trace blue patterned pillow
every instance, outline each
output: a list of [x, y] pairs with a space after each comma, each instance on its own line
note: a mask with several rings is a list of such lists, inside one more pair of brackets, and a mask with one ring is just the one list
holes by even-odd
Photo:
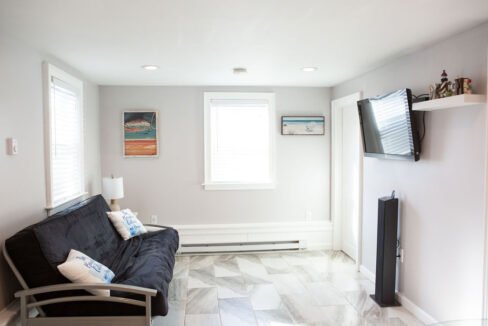
[[[65, 263], [58, 265], [57, 267], [61, 274], [74, 283], [111, 283], [111, 282], [115, 275], [110, 269], [79, 251], [72, 249], [71, 250]], [[110, 295], [109, 290], [98, 290], [86, 290], [95, 295], [108, 296]]]
[[130, 209], [124, 209], [120, 211], [107, 212], [108, 217], [118, 232], [125, 241], [133, 237], [147, 232], [144, 226], [136, 216]]

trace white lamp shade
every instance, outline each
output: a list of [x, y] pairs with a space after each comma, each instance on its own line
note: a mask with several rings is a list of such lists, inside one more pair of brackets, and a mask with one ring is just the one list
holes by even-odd
[[103, 191], [105, 195], [106, 195], [108, 199], [120, 199], [124, 197], [123, 179], [122, 177], [116, 178], [109, 178], [105, 177], [107, 178], [103, 178]]

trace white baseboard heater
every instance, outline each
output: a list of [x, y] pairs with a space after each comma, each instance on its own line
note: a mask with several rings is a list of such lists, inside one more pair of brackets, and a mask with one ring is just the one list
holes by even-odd
[[228, 252], [238, 252], [261, 251], [286, 250], [293, 250], [306, 249], [306, 241], [300, 240], [292, 240], [288, 241], [277, 241], [255, 242], [229, 243], [216, 243], [194, 244], [181, 244], [179, 251], [181, 253], [205, 253]]

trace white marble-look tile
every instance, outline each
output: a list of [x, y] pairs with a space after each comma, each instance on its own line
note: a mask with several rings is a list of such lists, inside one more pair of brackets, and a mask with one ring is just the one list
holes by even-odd
[[353, 307], [361, 314], [364, 315], [367, 311], [371, 311], [371, 307], [378, 311], [381, 311], [381, 309], [370, 297], [368, 292], [363, 290], [357, 291], [348, 291], [344, 293], [344, 297], [350, 304]]
[[364, 291], [353, 291], [345, 293], [345, 296], [350, 303], [360, 315], [365, 320], [370, 324], [375, 325], [380, 325], [419, 326], [424, 325], [402, 307], [396, 307], [380, 308], [370, 297], [368, 292]]
[[284, 253], [280, 251], [272, 251], [270, 252], [260, 252], [255, 254], [259, 259], [263, 258], [267, 258], [280, 257]]
[[175, 257], [175, 262], [178, 263], [182, 263], [184, 262], [189, 263], [192, 256], [191, 255], [183, 254], [177, 254]]
[[307, 257], [305, 257], [298, 254], [301, 252], [296, 252], [298, 253], [284, 253], [282, 254], [282, 258], [290, 265], [306, 265], [308, 264]]
[[251, 254], [238, 254], [181, 256], [176, 257], [174, 277], [169, 289], [170, 309], [168, 316], [154, 318], [154, 326], [183, 326], [186, 317], [186, 325], [190, 326], [209, 325], [233, 326], [244, 325], [264, 325], [341, 326], [419, 326], [423, 324], [402, 307], [380, 308], [368, 295], [374, 292], [374, 284], [357, 272], [355, 263], [343, 253], [330, 251], [292, 251]]
[[252, 306], [254, 310], [274, 310], [278, 309], [281, 305], [281, 298], [275, 288], [273, 284], [266, 284], [262, 285], [254, 285], [251, 292], [249, 296]]
[[330, 276], [326, 273], [317, 269], [314, 265], [297, 265], [292, 267], [291, 273], [296, 276], [298, 277], [298, 279], [304, 283], [320, 282], [327, 281], [329, 277]]
[[242, 260], [246, 260], [250, 262], [259, 263], [257, 264], [261, 263], [259, 258], [259, 254], [253, 253], [243, 253], [237, 256], [235, 256]]
[[260, 259], [269, 274], [280, 274], [287, 273], [291, 272], [291, 267], [282, 257], [277, 255], [272, 255], [274, 256], [268, 255], [270, 256], [261, 256]]
[[241, 274], [239, 267], [237, 263], [237, 260], [231, 256], [227, 256], [226, 259], [217, 259], [214, 264], [213, 266], [214, 270], [214, 273], [216, 277], [227, 277], [240, 276]]
[[424, 324], [417, 319], [403, 307], [389, 307], [387, 308], [383, 308], [383, 312], [389, 319], [392, 324], [393, 324], [393, 320], [395, 320], [395, 326], [400, 325], [398, 319], [406, 325], [411, 326], [423, 326]]
[[188, 290], [188, 296], [186, 308], [186, 314], [213, 314], [218, 313], [217, 288], [196, 288]]
[[196, 256], [191, 256], [190, 259], [190, 270], [194, 270], [206, 268], [211, 267], [213, 266], [215, 261], [218, 257], [213, 255], [212, 256], [208, 255], [198, 255]]
[[327, 324], [332, 325], [364, 325], [365, 323], [361, 318], [357, 311], [349, 305], [342, 305], [340, 306], [329, 306], [321, 308], [325, 318]]
[[215, 287], [216, 285], [214, 273], [212, 266], [204, 268], [189, 271], [188, 282], [188, 289], [196, 288]]
[[356, 291], [374, 291], [374, 286], [372, 282], [366, 279], [360, 274], [356, 275], [356, 273], [352, 274], [342, 273], [336, 273], [338, 274], [333, 274], [329, 277], [327, 279], [336, 289], [343, 292]]
[[175, 257], [175, 265], [173, 271], [173, 279], [181, 278], [185, 278], [188, 277], [188, 273], [190, 264], [190, 256], [182, 256], [180, 255]]
[[327, 253], [322, 250], [304, 250], [297, 252], [297, 254], [303, 257], [312, 258], [328, 259]]
[[188, 283], [188, 279], [186, 278], [177, 278], [172, 280], [169, 286], [168, 300], [173, 301], [183, 301], [187, 299]]
[[271, 279], [278, 293], [280, 294], [303, 293], [307, 291], [303, 283], [299, 279], [299, 278], [292, 274], [275, 274], [270, 276]]
[[188, 326], [221, 326], [220, 318], [220, 314], [193, 314], [189, 315], [186, 315], [185, 321], [185, 325]]
[[308, 291], [318, 305], [322, 306], [337, 305], [346, 305], [349, 303], [344, 296], [333, 287], [330, 283], [326, 282], [321, 282], [319, 283], [307, 283], [306, 287]]
[[323, 311], [324, 307], [320, 307], [316, 305], [315, 301], [309, 293], [304, 293], [300, 294], [296, 294], [282, 295], [282, 301], [285, 308], [289, 311], [291, 316], [295, 323], [316, 324], [316, 323], [325, 322], [328, 320]]
[[263, 275], [256, 275], [248, 274], [243, 272], [241, 275], [247, 284], [255, 285], [264, 284], [271, 284], [272, 282], [271, 277], [269, 274]]
[[186, 301], [168, 301], [169, 309], [167, 316], [157, 316], [153, 318], [152, 323], [153, 326], [184, 326], [185, 322], [185, 311]]
[[256, 326], [257, 324], [253, 310], [250, 302], [248, 298], [231, 298], [229, 299], [219, 299], [219, 306], [222, 326]]
[[308, 264], [305, 266], [313, 266], [315, 271], [323, 272], [327, 272], [330, 270], [332, 262], [331, 264], [330, 260], [326, 257], [328, 256], [325, 256], [321, 257], [311, 257], [307, 258], [307, 260]]
[[236, 258], [239, 269], [242, 274], [246, 274], [251, 276], [260, 277], [265, 277], [269, 275], [265, 267], [257, 257], [249, 255], [244, 255], [244, 256]]
[[329, 267], [328, 272], [334, 273], [337, 275], [344, 274], [348, 274], [351, 276], [355, 275], [362, 278], [362, 274], [357, 271], [357, 267], [353, 260], [342, 252], [332, 252], [331, 257], [329, 261]]
[[221, 299], [230, 298], [247, 297], [252, 289], [252, 286], [245, 282], [244, 278], [241, 275], [236, 277], [219, 277], [215, 278], [217, 286], [218, 292], [218, 298]]
[[270, 310], [265, 310], [255, 311], [255, 315], [259, 326], [290, 326], [295, 325], [290, 315], [287, 310], [283, 308], [284, 309]]

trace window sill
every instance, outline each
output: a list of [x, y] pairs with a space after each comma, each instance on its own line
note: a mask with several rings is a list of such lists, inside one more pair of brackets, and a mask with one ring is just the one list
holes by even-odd
[[275, 189], [275, 185], [274, 183], [256, 184], [242, 184], [220, 183], [204, 183], [203, 186], [205, 190], [270, 190]]
[[66, 199], [59, 203], [52, 204], [47, 206], [46, 209], [47, 210], [49, 214], [47, 215], [51, 215], [58, 211], [59, 211], [69, 206], [70, 206], [79, 200], [88, 195], [88, 192], [84, 192], [74, 196]]

